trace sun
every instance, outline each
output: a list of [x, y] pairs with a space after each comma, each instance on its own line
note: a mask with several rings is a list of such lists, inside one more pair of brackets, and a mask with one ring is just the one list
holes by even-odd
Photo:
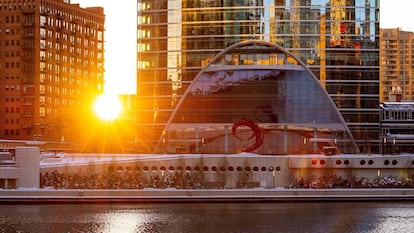
[[94, 109], [97, 114], [101, 119], [106, 120], [113, 120], [117, 118], [121, 112], [122, 106], [117, 96], [115, 95], [114, 95], [105, 94], [98, 97], [94, 105]]

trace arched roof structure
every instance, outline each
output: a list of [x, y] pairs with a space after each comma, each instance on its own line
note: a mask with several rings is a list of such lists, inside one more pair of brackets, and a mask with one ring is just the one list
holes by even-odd
[[321, 153], [327, 148], [346, 153], [357, 153], [358, 149], [344, 120], [334, 103], [311, 71], [307, 68], [305, 64], [284, 48], [269, 42], [252, 40], [237, 43], [220, 52], [201, 70], [182, 96], [169, 119], [156, 149], [157, 153], [211, 153], [216, 154], [225, 153], [252, 152], [260, 154], [298, 154]]

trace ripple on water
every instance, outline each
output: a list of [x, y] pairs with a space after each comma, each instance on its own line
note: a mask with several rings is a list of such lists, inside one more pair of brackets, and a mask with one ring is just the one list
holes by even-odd
[[107, 204], [57, 205], [2, 205], [0, 209], [0, 233], [18, 232], [27, 233], [47, 232], [88, 233], [110, 233], [115, 232], [130, 233], [192, 232], [203, 233], [211, 232], [234, 233], [246, 233], [283, 232], [287, 233], [314, 232], [374, 232], [378, 233], [401, 232], [414, 232], [414, 225], [410, 222], [414, 217], [414, 203], [327, 203], [205, 203], [145, 204]]

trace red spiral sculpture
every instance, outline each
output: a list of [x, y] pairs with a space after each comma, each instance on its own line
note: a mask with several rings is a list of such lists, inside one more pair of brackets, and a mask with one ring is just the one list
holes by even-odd
[[[242, 150], [242, 152], [250, 152], [255, 150], [263, 144], [263, 142], [264, 136], [262, 131], [258, 125], [254, 122], [251, 120], [246, 119], [242, 119], [233, 123], [232, 130], [232, 134], [237, 138], [241, 140], [247, 141], [252, 139], [255, 138], [255, 143], [253, 144], [249, 147]], [[252, 134], [247, 139], [239, 136], [236, 133], [237, 129], [241, 126], [245, 126], [249, 127], [252, 131]]]

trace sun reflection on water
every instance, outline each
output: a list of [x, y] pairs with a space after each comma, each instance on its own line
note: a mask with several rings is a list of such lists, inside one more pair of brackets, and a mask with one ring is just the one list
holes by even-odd
[[139, 230], [142, 225], [146, 222], [148, 221], [147, 217], [145, 214], [135, 213], [123, 213], [118, 212], [114, 213], [106, 213], [106, 214], [101, 217], [103, 217], [102, 221], [106, 223], [101, 226], [102, 228], [97, 232], [108, 233], [120, 233], [118, 232], [127, 233], [131, 233], [140, 232]]

